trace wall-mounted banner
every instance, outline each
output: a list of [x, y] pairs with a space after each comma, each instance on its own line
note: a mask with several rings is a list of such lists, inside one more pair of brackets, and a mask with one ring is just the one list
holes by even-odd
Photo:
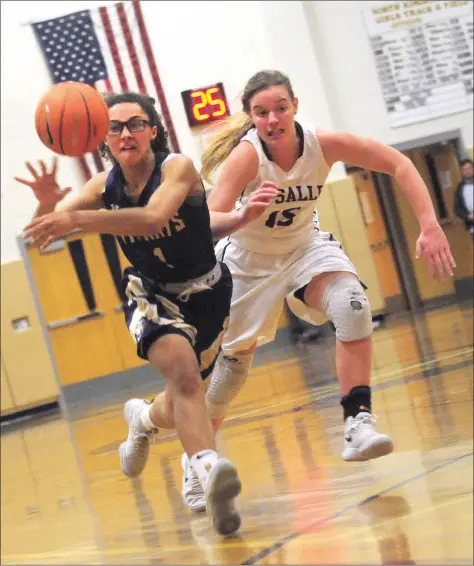
[[473, 105], [473, 28], [474, 4], [471, 0], [459, 1], [399, 1], [374, 5], [362, 11], [375, 61], [390, 126], [394, 128], [472, 109]]

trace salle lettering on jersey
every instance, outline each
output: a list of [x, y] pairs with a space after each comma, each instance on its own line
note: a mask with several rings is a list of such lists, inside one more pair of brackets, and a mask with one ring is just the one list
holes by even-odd
[[128, 244], [138, 242], [158, 240], [163, 238], [170, 237], [176, 234], [185, 228], [185, 223], [183, 219], [177, 215], [175, 215], [164, 225], [160, 232], [151, 235], [141, 236], [117, 236], [117, 238]]
[[284, 189], [278, 188], [279, 196], [275, 198], [274, 204], [304, 201], [315, 201], [320, 196], [323, 185], [317, 185], [315, 188], [311, 185], [302, 186], [297, 184], [294, 188], [290, 186]]

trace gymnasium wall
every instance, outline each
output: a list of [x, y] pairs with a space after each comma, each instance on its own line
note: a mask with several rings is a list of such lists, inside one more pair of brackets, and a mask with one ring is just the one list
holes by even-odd
[[362, 9], [383, 3], [383, 2], [342, 0], [337, 2], [317, 1], [303, 2], [310, 36], [312, 40], [326, 89], [330, 96], [333, 124], [336, 129], [347, 130], [357, 134], [370, 136], [389, 144], [395, 144], [457, 129], [461, 130], [465, 146], [473, 147], [473, 114], [472, 110], [397, 128], [391, 128], [387, 119], [374, 59], [362, 14]]
[[[300, 100], [299, 120], [325, 128], [343, 129], [374, 137], [391, 144], [442, 132], [461, 129], [466, 147], [473, 146], [472, 111], [392, 130], [389, 126], [360, 10], [369, 2], [253, 1], [207, 1], [142, 1], [142, 8], [162, 81], [182, 152], [190, 156], [198, 168], [202, 146], [200, 136], [189, 129], [180, 94], [184, 90], [223, 81], [233, 113], [240, 109], [239, 97], [247, 79], [261, 68], [277, 68], [289, 74], [296, 94]], [[2, 412], [55, 397], [58, 388], [16, 238], [35, 210], [36, 202], [28, 188], [13, 182], [13, 175], [25, 176], [24, 160], [50, 159], [52, 155], [38, 140], [34, 130], [33, 114], [38, 100], [51, 84], [45, 65], [28, 21], [44, 20], [83, 9], [92, 9], [114, 3], [109, 1], [68, 0], [68, 2], [1, 2], [1, 91], [2, 153], [1, 185], [2, 341]], [[336, 164], [319, 205], [322, 227], [335, 233], [346, 248], [369, 287], [370, 299], [375, 312], [383, 310], [384, 304], [363, 224], [354, 184], [340, 164]], [[83, 333], [87, 327], [108, 327], [106, 334], [122, 354], [111, 361], [122, 366], [91, 368], [89, 377], [109, 374], [140, 364], [116, 307], [112, 282], [106, 270], [96, 289], [98, 305], [105, 315], [83, 323]], [[60, 157], [59, 184], [78, 190], [82, 181], [75, 159]], [[64, 369], [56, 355], [59, 386], [81, 382], [85, 375], [78, 364]], [[103, 262], [100, 246], [95, 236], [84, 241], [87, 253]], [[22, 333], [12, 327], [12, 321], [26, 317], [31, 330]], [[67, 328], [49, 336], [54, 350], [68, 332]], [[82, 314], [83, 308], [69, 305], [73, 311], [63, 316]], [[353, 202], [353, 207], [338, 206], [341, 200]], [[94, 262], [92, 280], [101, 271]], [[349, 228], [357, 231], [358, 240], [348, 233]], [[109, 363], [98, 355], [94, 362]], [[43, 305], [44, 315], [48, 316], [48, 306]], [[78, 302], [84, 300], [77, 289]], [[71, 367], [78, 375], [69, 375]], [[65, 262], [71, 261], [64, 251]], [[27, 385], [36, 379], [35, 387]], [[52, 256], [44, 261], [55, 261]]]
[[[472, 111], [395, 129], [389, 128], [361, 11], [369, 2], [232, 1], [220, 2], [206, 1], [160, 2], [142, 2], [142, 8], [182, 151], [192, 157], [198, 166], [201, 151], [198, 136], [189, 130], [180, 94], [182, 90], [223, 81], [233, 111], [239, 110], [239, 96], [247, 79], [260, 68], [278, 68], [289, 74], [300, 101], [299, 119], [326, 128], [344, 129], [375, 137], [387, 143], [396, 143], [444, 131], [461, 129], [466, 147], [473, 146]], [[12, 176], [24, 174], [24, 160], [50, 159], [51, 154], [37, 139], [33, 125], [34, 109], [39, 98], [50, 85], [50, 80], [31, 28], [26, 22], [47, 19], [86, 8], [91, 9], [114, 3], [107, 1], [70, 0], [66, 3], [21, 1], [1, 3], [1, 76], [2, 80], [1, 263], [20, 259], [16, 238], [34, 210], [36, 202], [28, 189], [12, 181]], [[60, 158], [60, 184], [77, 190], [82, 182], [74, 159]], [[335, 166], [332, 178], [345, 177], [344, 168]]]

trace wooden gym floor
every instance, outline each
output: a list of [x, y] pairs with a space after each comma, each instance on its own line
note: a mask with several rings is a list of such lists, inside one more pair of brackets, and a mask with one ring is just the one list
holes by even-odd
[[214, 533], [205, 514], [191, 514], [181, 501], [180, 445], [174, 434], [163, 430], [152, 449], [149, 463], [140, 481], [130, 481], [119, 470], [117, 448], [126, 435], [121, 403], [84, 404], [66, 417], [55, 415], [2, 430], [1, 454], [2, 564], [473, 564], [473, 326], [471, 306], [456, 306], [393, 319], [374, 333], [373, 402], [379, 429], [394, 436], [395, 452], [387, 457], [364, 463], [344, 463], [340, 456], [343, 439], [342, 420], [334, 362], [334, 342], [330, 339], [298, 348], [289, 345], [263, 353], [221, 434], [222, 451], [235, 461], [243, 482], [243, 491], [238, 501], [243, 520], [240, 535], [224, 540]]

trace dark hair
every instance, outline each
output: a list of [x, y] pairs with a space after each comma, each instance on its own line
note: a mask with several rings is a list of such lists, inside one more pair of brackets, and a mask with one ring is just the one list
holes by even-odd
[[294, 94], [291, 83], [288, 77], [280, 71], [274, 70], [262, 70], [253, 75], [248, 81], [243, 92], [242, 99], [243, 111], [229, 120], [230, 126], [217, 135], [203, 154], [202, 159], [201, 176], [209, 182], [211, 173], [229, 156], [232, 151], [239, 143], [242, 137], [253, 127], [253, 123], [250, 117], [250, 102], [253, 96], [259, 92], [274, 86], [285, 86], [293, 102]]
[[[168, 143], [168, 134], [164, 127], [162, 120], [155, 107], [155, 99], [145, 94], [128, 92], [118, 94], [110, 93], [105, 96], [105, 102], [109, 108], [122, 103], [137, 103], [147, 115], [149, 119], [151, 126], [157, 126], [158, 130], [157, 135], [151, 142], [151, 148], [154, 153], [159, 152], [170, 154]], [[115, 161], [107, 144], [103, 142], [100, 147], [100, 151], [102, 156], [112, 161]]]
[[467, 164], [473, 165], [474, 166], [473, 160], [469, 159], [470, 158], [466, 158], [460, 161], [460, 167], [462, 167]]
[[243, 110], [248, 113], [250, 112], [250, 101], [254, 95], [261, 91], [274, 86], [279, 86], [281, 85], [286, 87], [290, 96], [291, 100], [294, 100], [294, 94], [291, 83], [288, 76], [277, 70], [265, 70], [258, 72], [249, 79], [244, 89], [242, 100]]

